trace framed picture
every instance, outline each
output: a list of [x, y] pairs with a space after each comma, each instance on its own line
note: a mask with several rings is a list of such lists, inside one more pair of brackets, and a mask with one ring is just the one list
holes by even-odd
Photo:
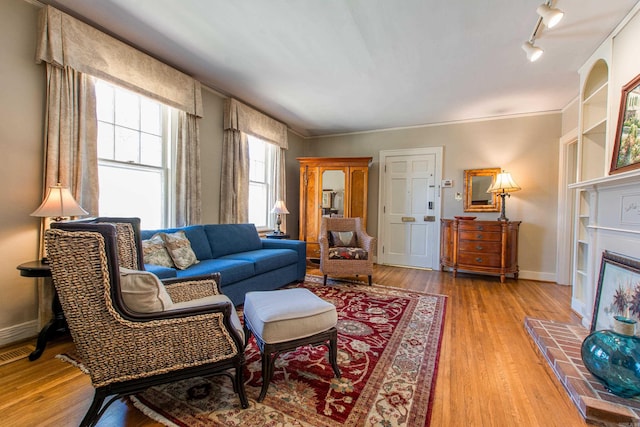
[[618, 173], [635, 169], [640, 167], [640, 75], [639, 75], [622, 88], [619, 117], [615, 140], [610, 173]]
[[332, 194], [331, 196], [332, 190], [330, 189], [323, 189], [322, 194], [322, 196], [321, 207], [326, 209], [332, 207]]
[[591, 326], [591, 332], [606, 329], [613, 329], [613, 317], [619, 315], [640, 321], [640, 260], [626, 257], [609, 251], [603, 251], [602, 258]]

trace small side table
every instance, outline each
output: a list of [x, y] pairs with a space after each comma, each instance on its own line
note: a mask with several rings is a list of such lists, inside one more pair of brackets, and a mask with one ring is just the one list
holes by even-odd
[[[66, 320], [57, 294], [54, 287], [52, 306], [53, 318], [43, 328], [39, 333], [35, 350], [28, 357], [31, 362], [38, 359], [42, 354], [48, 341], [54, 337], [56, 333], [60, 332], [62, 333], [68, 331]], [[40, 278], [51, 278], [51, 270], [49, 265], [38, 260], [34, 261], [26, 262], [17, 266], [21, 276], [25, 277]]]
[[289, 239], [290, 237], [290, 235], [282, 233], [281, 234], [271, 233], [270, 234], [266, 234], [265, 237], [269, 239]]

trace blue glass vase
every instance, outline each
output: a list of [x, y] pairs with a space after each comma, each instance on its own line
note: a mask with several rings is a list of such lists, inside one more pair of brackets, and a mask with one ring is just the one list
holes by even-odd
[[585, 366], [595, 377], [602, 381], [610, 392], [618, 396], [628, 398], [640, 395], [640, 339], [634, 335], [635, 320], [616, 316], [616, 321], [627, 325], [626, 329], [604, 330], [591, 333], [583, 342], [581, 348], [581, 356]]

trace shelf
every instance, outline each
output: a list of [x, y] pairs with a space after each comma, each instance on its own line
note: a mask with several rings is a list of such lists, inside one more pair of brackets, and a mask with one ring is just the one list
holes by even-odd
[[583, 134], [584, 135], [591, 135], [606, 134], [606, 131], [607, 119], [603, 117], [600, 120], [593, 124], [589, 127], [584, 129]]
[[602, 103], [606, 104], [607, 98], [608, 82], [605, 82], [598, 87], [590, 94], [584, 94], [587, 95], [582, 104], [587, 104]]
[[577, 269], [576, 271], [575, 269], [575, 273], [578, 275], [586, 278], [587, 274], [585, 271]]

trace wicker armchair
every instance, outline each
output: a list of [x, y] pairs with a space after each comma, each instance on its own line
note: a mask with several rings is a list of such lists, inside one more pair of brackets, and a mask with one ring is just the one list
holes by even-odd
[[[119, 252], [129, 253], [130, 249], [122, 248], [123, 237], [118, 238], [118, 224], [68, 222], [52, 224], [52, 229], [46, 232], [45, 238], [53, 279], [77, 352], [88, 370], [95, 390], [93, 401], [82, 422], [82, 426], [95, 425], [107, 407], [117, 398], [139, 392], [151, 386], [196, 376], [225, 375], [231, 378], [234, 389], [238, 394], [242, 408], [248, 407], [243, 378], [244, 354], [244, 338], [232, 303], [221, 294], [219, 302], [201, 306], [148, 313], [134, 312], [124, 304], [120, 286], [120, 267]], [[166, 288], [174, 303], [220, 294], [218, 274], [190, 279], [182, 282], [178, 279], [166, 282]], [[108, 395], [114, 397], [104, 404]]]
[[[326, 286], [327, 276], [361, 275], [367, 275], [369, 286], [372, 282], [373, 266], [373, 257], [375, 253], [376, 238], [368, 235], [362, 224], [361, 218], [332, 218], [322, 217], [319, 237], [320, 251], [320, 269], [324, 277], [324, 282]], [[336, 232], [353, 232], [356, 237], [355, 242], [344, 242], [345, 247], [337, 243], [333, 237]]]

